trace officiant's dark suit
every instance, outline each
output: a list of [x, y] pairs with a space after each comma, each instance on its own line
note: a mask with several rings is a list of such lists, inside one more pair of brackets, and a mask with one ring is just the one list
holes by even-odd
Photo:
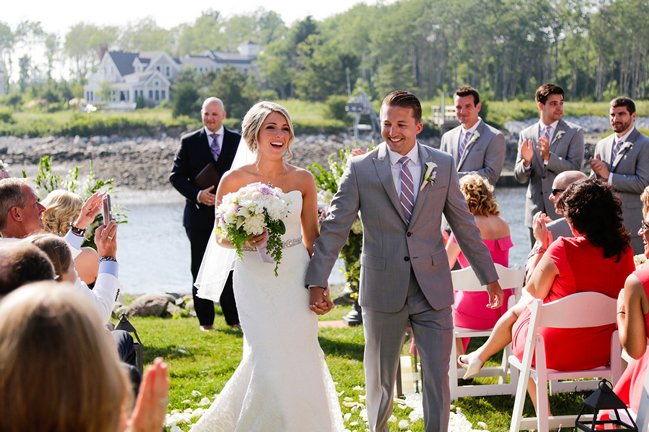
[[[208, 164], [213, 164], [217, 172], [222, 175], [229, 170], [234, 159], [241, 136], [223, 127], [221, 123], [222, 118], [218, 118], [218, 111], [225, 117], [221, 101], [215, 98], [210, 98], [203, 104], [202, 116], [205, 127], [183, 136], [174, 160], [170, 177], [170, 182], [186, 199], [183, 221], [191, 246], [191, 270], [195, 282], [214, 225], [215, 217], [215, 206], [204, 204], [206, 194], [212, 197], [218, 187], [218, 183], [210, 190], [201, 190], [193, 181]], [[192, 285], [194, 305], [201, 329], [211, 329], [214, 321], [214, 305], [212, 301], [203, 299], [197, 296], [197, 289]], [[239, 325], [239, 320], [232, 287], [232, 275], [231, 273], [220, 300], [226, 322], [229, 326]], [[206, 117], [205, 112], [206, 108], [217, 113], [217, 119]], [[222, 133], [222, 137], [216, 137], [213, 133]], [[219, 146], [217, 153], [213, 148], [214, 144]], [[215, 152], [219, 157], [215, 159]]]

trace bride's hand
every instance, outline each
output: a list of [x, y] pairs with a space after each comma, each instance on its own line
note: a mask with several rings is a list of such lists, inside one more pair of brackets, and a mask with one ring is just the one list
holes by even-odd
[[256, 247], [261, 244], [268, 238], [268, 233], [266, 229], [262, 234], [257, 235], [251, 234], [248, 241], [247, 241], [245, 245], [251, 247]]
[[319, 315], [323, 315], [329, 312], [334, 306], [333, 302], [329, 299], [329, 289], [320, 287], [311, 287], [310, 290], [310, 309], [315, 313]]

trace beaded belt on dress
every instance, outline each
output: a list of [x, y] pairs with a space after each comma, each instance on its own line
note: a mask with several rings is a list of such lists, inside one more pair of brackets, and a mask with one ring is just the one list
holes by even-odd
[[[302, 243], [302, 238], [294, 238], [296, 239], [291, 239], [287, 240], [282, 243], [282, 249], [290, 248], [291, 247]], [[244, 251], [257, 251], [256, 247], [245, 246], [241, 249]]]

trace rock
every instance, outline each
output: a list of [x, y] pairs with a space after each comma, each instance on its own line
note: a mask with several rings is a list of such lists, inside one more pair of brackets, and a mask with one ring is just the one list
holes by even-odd
[[185, 305], [185, 309], [194, 311], [194, 303], [193, 299], [190, 299]]
[[181, 298], [176, 299], [175, 305], [179, 307], [183, 307], [185, 304], [185, 299], [183, 297], [179, 297]]
[[101, 144], [102, 140], [101, 137], [97, 136], [94, 136], [89, 139], [89, 144], [95, 146], [93, 145], [97, 145]]
[[168, 304], [167, 302], [166, 309], [167, 313], [172, 316], [177, 313], [180, 314], [183, 310], [183, 309], [170, 302]]
[[167, 309], [167, 304], [176, 300], [174, 298], [166, 294], [158, 292], [151, 292], [135, 299], [128, 307], [127, 316], [131, 317], [134, 316], [142, 316], [144, 317], [149, 316], [160, 317], [165, 315]]

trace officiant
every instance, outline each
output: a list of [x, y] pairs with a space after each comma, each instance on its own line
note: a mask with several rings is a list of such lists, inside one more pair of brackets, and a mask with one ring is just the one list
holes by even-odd
[[[222, 123], [226, 115], [222, 101], [214, 96], [204, 100], [201, 111], [201, 116], [204, 127], [181, 137], [180, 146], [176, 153], [170, 176], [170, 182], [186, 199], [183, 218], [183, 222], [191, 247], [192, 290], [195, 310], [199, 321], [200, 330], [207, 331], [214, 330], [213, 326], [215, 314], [213, 302], [197, 297], [197, 289], [193, 285], [196, 279], [215, 222], [215, 194], [221, 176], [231, 168], [241, 136], [225, 128]], [[231, 327], [240, 329], [239, 320], [232, 285], [232, 272], [223, 290], [220, 302], [226, 322]]]

